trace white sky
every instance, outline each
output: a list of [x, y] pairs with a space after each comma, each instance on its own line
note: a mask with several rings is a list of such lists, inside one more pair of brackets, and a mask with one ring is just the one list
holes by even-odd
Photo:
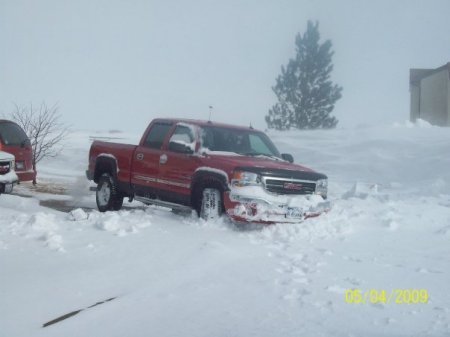
[[294, 35], [305, 30], [307, 19], [318, 20], [322, 39], [331, 39], [335, 50], [333, 80], [344, 87], [343, 97], [337, 104], [334, 112], [343, 127], [355, 124], [389, 123], [409, 119], [409, 68], [435, 68], [450, 61], [450, 0], [431, 0], [425, 1], [303, 0], [149, 1], [39, 0], [0, 0], [0, 114], [11, 112], [14, 103], [23, 104], [46, 102], [50, 105], [58, 102], [64, 122], [76, 128], [93, 129], [116, 129], [141, 131], [152, 118], [164, 116], [208, 119], [208, 105], [214, 105], [213, 120], [242, 124], [265, 128], [264, 117], [276, 99], [271, 89], [282, 65], [294, 56]]

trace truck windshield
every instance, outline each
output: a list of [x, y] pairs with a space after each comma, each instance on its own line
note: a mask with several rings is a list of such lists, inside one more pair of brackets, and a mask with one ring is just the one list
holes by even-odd
[[0, 139], [4, 145], [17, 145], [21, 146], [31, 144], [27, 136], [23, 130], [16, 124], [11, 122], [2, 122], [0, 125]]
[[201, 128], [201, 146], [212, 151], [216, 151], [233, 152], [239, 154], [253, 156], [263, 155], [273, 157], [280, 157], [280, 153], [268, 137], [268, 136], [261, 132], [252, 130], [235, 129], [222, 127], [210, 126], [205, 126]]

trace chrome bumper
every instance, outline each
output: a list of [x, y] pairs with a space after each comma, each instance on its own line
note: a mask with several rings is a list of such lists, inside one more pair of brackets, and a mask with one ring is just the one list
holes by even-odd
[[229, 194], [229, 200], [235, 204], [233, 208], [227, 209], [227, 214], [232, 218], [238, 221], [242, 221], [259, 223], [275, 223], [279, 222], [286, 223], [295, 223], [300, 222], [308, 218], [317, 216], [331, 209], [331, 202], [324, 200], [321, 196], [313, 194], [309, 195], [281, 196], [280, 198], [285, 200], [278, 201], [276, 196], [254, 196], [232, 191]]

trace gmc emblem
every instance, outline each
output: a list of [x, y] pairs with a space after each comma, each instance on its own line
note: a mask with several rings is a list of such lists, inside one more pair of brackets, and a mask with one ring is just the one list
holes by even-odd
[[301, 190], [303, 186], [303, 185], [299, 183], [295, 183], [288, 182], [284, 183], [283, 187], [286, 189], [295, 190]]

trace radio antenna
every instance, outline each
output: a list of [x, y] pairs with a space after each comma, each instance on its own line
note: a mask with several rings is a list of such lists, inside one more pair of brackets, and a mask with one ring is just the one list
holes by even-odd
[[208, 121], [211, 122], [211, 116], [213, 108], [214, 107], [210, 105], [209, 108], [209, 117]]

